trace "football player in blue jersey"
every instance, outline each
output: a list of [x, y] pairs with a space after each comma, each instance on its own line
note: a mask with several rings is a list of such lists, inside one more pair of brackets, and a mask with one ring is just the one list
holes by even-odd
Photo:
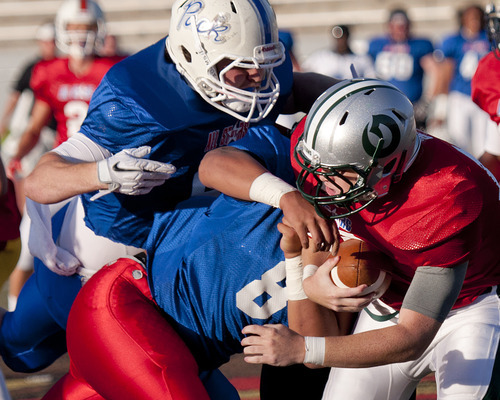
[[[199, 387], [198, 368], [204, 377], [229, 360], [230, 355], [241, 352], [241, 328], [250, 323], [262, 324], [287, 321], [287, 300], [296, 294], [286, 292], [285, 281], [291, 279], [285, 269], [284, 256], [280, 246], [281, 235], [276, 227], [284, 215], [281, 210], [262, 203], [237, 200], [222, 194], [218, 198], [194, 197], [179, 204], [174, 211], [156, 214], [146, 248], [148, 255], [147, 272], [138, 260], [123, 258], [97, 272], [83, 287], [76, 299], [68, 320], [68, 347], [72, 370], [52, 388], [44, 399], [68, 398], [73, 399], [99, 395], [106, 399], [139, 398], [159, 398], [169, 392], [173, 398], [205, 398], [197, 391]], [[245, 137], [231, 145], [246, 152], [264, 163], [263, 167], [283, 180], [283, 185], [293, 185], [294, 179], [289, 157], [290, 141], [269, 125], [250, 129]], [[300, 398], [320, 398], [323, 386], [309, 380]], [[231, 390], [224, 389], [219, 375], [217, 391], [213, 392], [213, 385], [206, 385], [211, 398], [232, 399]], [[332, 334], [338, 333], [333, 325], [328, 327]], [[366, 302], [366, 298], [359, 298], [358, 303]], [[158, 313], [157, 305], [166, 315]]]
[[[417, 108], [421, 106], [425, 109], [426, 97], [433, 95], [424, 93], [424, 80], [425, 74], [434, 74], [434, 64], [432, 55], [435, 48], [429, 39], [413, 35], [411, 31], [411, 22], [405, 9], [396, 8], [391, 11], [388, 19], [386, 35], [373, 38], [369, 43], [368, 54], [373, 60], [377, 78], [389, 81], [405, 93]], [[416, 119], [419, 126], [425, 126], [426, 115]], [[431, 87], [429, 92], [434, 91]]]
[[[177, 203], [206, 190], [197, 180], [198, 163], [207, 151], [243, 138], [251, 124], [273, 119], [280, 112], [306, 111], [322, 91], [333, 83], [332, 79], [314, 74], [293, 75], [291, 65], [279, 41], [275, 14], [267, 0], [178, 0], [173, 5], [169, 36], [117, 64], [103, 79], [93, 96], [87, 116], [79, 132], [59, 147], [44, 155], [26, 183], [30, 216], [41, 225], [34, 230], [31, 250], [45, 265], [39, 263], [23, 302], [14, 315], [7, 314], [0, 329], [0, 351], [8, 366], [19, 371], [35, 371], [48, 365], [65, 351], [63, 339], [69, 309], [82, 284], [94, 271], [81, 262], [75, 253], [94, 256], [103, 265], [112, 260], [95, 249], [101, 237], [129, 246], [126, 250], [144, 248], [156, 212], [173, 209]], [[308, 231], [319, 248], [335, 241], [336, 234], [296, 192], [286, 189], [278, 204], [307, 242]], [[62, 226], [57, 228], [43, 204], [63, 201], [74, 196], [68, 208], [62, 210]], [[72, 241], [82, 230], [89, 229], [95, 234], [88, 243], [81, 239], [78, 250]], [[15, 334], [18, 326], [29, 325], [30, 338], [24, 340]], [[57, 246], [50, 241], [52, 235], [56, 236]], [[35, 324], [32, 315], [39, 316]], [[83, 207], [73, 204], [81, 201]]]

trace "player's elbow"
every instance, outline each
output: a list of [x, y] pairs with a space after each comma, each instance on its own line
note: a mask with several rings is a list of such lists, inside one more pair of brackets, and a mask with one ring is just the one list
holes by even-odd
[[220, 172], [224, 171], [226, 167], [227, 169], [225, 154], [229, 149], [225, 147], [217, 148], [206, 153], [199, 166], [198, 172], [200, 181], [203, 185], [210, 188], [214, 188], [216, 182]]

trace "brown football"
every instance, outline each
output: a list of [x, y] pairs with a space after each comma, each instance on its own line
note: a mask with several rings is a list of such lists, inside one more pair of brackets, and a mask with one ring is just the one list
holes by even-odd
[[331, 274], [332, 279], [336, 286], [343, 287], [355, 287], [366, 283], [369, 287], [363, 291], [363, 295], [376, 291], [378, 298], [386, 291], [390, 284], [391, 276], [387, 271], [391, 269], [391, 259], [386, 255], [377, 249], [365, 242], [354, 239], [350, 239], [341, 243], [339, 249], [338, 254], [340, 258], [338, 265], [334, 267]]

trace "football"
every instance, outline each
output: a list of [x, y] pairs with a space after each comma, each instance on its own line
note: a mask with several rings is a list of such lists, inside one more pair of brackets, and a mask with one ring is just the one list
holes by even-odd
[[376, 291], [376, 298], [382, 296], [389, 287], [391, 280], [391, 274], [386, 271], [391, 270], [392, 263], [390, 258], [386, 255], [367, 243], [356, 239], [350, 239], [340, 243], [338, 254], [340, 257], [339, 263], [332, 269], [331, 276], [334, 284], [339, 287], [355, 287], [364, 284], [370, 285], [361, 294], [365, 295]]

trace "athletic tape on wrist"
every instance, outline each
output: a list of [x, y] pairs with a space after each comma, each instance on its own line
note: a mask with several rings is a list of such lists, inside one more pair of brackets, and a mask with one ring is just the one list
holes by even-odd
[[276, 208], [279, 208], [280, 199], [283, 195], [292, 191], [296, 191], [297, 189], [284, 181], [268, 172], [265, 172], [254, 180], [251, 185], [249, 192], [249, 196], [251, 200], [269, 205]]
[[304, 364], [308, 364], [323, 365], [325, 356], [325, 337], [315, 337], [305, 336], [305, 351]]
[[302, 275], [303, 271], [302, 264], [302, 256], [297, 256], [293, 258], [285, 258], [286, 280], [286, 292], [288, 300], [300, 300], [307, 299], [307, 296], [303, 290], [302, 283]]
[[313, 275], [319, 268], [318, 266], [311, 264], [307, 264], [303, 269], [303, 277], [302, 279], [304, 280], [309, 277]]

